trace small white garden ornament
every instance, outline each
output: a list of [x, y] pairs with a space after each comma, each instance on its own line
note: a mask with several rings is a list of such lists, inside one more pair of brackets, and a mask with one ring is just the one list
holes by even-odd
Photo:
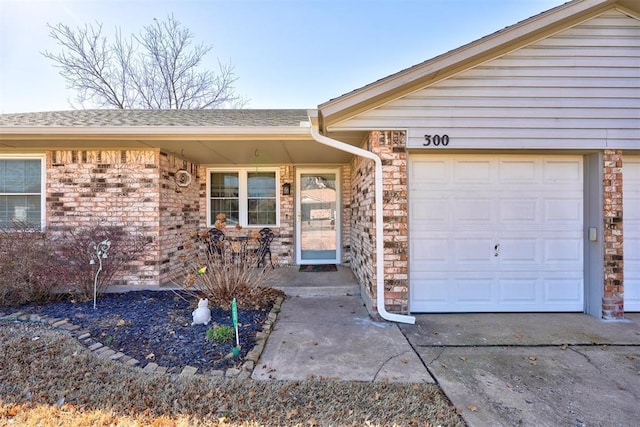
[[208, 306], [208, 299], [200, 299], [197, 307], [192, 313], [193, 320], [192, 325], [202, 324], [206, 325], [210, 322], [211, 318], [211, 312]]

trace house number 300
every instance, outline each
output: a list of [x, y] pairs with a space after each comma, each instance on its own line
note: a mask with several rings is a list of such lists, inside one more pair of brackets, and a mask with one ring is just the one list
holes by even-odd
[[436, 147], [440, 146], [444, 146], [445, 147], [449, 145], [449, 136], [446, 134], [442, 135], [424, 135], [425, 143], [422, 145], [426, 147], [430, 146], [434, 146]]

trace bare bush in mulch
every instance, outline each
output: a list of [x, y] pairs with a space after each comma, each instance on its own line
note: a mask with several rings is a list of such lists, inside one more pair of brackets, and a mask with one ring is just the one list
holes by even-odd
[[14, 305], [32, 301], [42, 301], [48, 299], [51, 294], [51, 290], [55, 284], [55, 279], [47, 272], [51, 250], [51, 245], [45, 233], [26, 223], [17, 222], [6, 228], [0, 227], [0, 305]]
[[[114, 282], [115, 278], [124, 271], [128, 263], [139, 258], [150, 242], [148, 238], [123, 226], [94, 225], [82, 227], [60, 227], [47, 230], [48, 236], [52, 250], [48, 270], [49, 274], [56, 278], [59, 286], [66, 292], [80, 299], [91, 299], [96, 285], [98, 295], [104, 294]], [[102, 242], [108, 242], [108, 251], [99, 255], [97, 251], [98, 247]], [[96, 275], [101, 265], [102, 270]]]
[[[258, 250], [259, 244], [256, 234], [242, 241], [225, 236], [222, 240], [213, 240], [208, 230], [199, 232], [193, 232], [183, 244], [184, 248], [190, 250], [191, 256], [181, 256], [184, 268], [177, 276], [174, 283], [196, 296], [208, 299], [211, 304], [228, 310], [231, 300], [235, 297], [239, 307], [251, 308], [271, 306], [277, 297], [284, 296], [284, 292], [260, 285], [272, 277], [275, 271], [273, 267], [264, 265], [262, 255]], [[224, 232], [226, 226], [222, 220], [218, 219], [215, 227]], [[217, 217], [224, 219], [223, 213]]]
[[[15, 305], [33, 302], [40, 302], [64, 295], [71, 295], [74, 299], [87, 300], [93, 296], [95, 284], [99, 295], [103, 294], [114, 282], [114, 278], [124, 271], [128, 263], [138, 258], [150, 242], [147, 238], [122, 226], [107, 226], [99, 225], [73, 228], [69, 227], [51, 228], [43, 231], [29, 224], [16, 222], [7, 228], [0, 228], [0, 305]], [[96, 245], [105, 241], [109, 242], [110, 251], [97, 260]], [[96, 274], [101, 261], [102, 269], [95, 282]]]
[[302, 382], [246, 381], [216, 379], [202, 376], [184, 377], [143, 373], [140, 369], [128, 367], [93, 354], [63, 332], [39, 325], [26, 323], [0, 323], [0, 419], [4, 423], [25, 426], [75, 426], [98, 425], [108, 426], [143, 425], [168, 426], [260, 426], [264, 425], [295, 426], [394, 426], [465, 426], [462, 418], [435, 384], [404, 384], [331, 381], [314, 379]]

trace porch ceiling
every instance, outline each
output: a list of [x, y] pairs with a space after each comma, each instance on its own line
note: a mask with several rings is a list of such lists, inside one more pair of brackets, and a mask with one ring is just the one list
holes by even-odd
[[195, 163], [203, 165], [218, 165], [222, 164], [237, 165], [264, 165], [287, 164], [342, 164], [351, 162], [352, 155], [329, 147], [324, 146], [311, 139], [281, 139], [277, 140], [226, 140], [209, 141], [205, 140], [185, 141], [174, 140], [166, 141], [149, 141], [144, 144], [153, 147], [159, 147], [162, 151], [179, 155]]

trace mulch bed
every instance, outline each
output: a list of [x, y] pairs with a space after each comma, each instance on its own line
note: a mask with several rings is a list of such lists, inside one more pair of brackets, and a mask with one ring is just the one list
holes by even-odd
[[41, 304], [30, 304], [10, 308], [15, 311], [61, 318], [90, 331], [92, 338], [101, 343], [140, 361], [142, 367], [150, 362], [169, 368], [169, 372], [178, 372], [186, 365], [195, 367], [201, 372], [237, 367], [255, 344], [256, 333], [260, 331], [272, 305], [252, 309], [238, 308], [238, 323], [241, 352], [236, 358], [225, 358], [236, 344], [235, 339], [227, 343], [218, 343], [206, 340], [206, 330], [214, 324], [232, 326], [231, 311], [211, 306], [212, 321], [207, 325], [191, 325], [193, 311], [198, 303], [196, 298], [182, 291], [132, 291], [124, 293], [111, 293], [100, 296], [95, 311], [92, 301], [80, 302], [65, 300]]

